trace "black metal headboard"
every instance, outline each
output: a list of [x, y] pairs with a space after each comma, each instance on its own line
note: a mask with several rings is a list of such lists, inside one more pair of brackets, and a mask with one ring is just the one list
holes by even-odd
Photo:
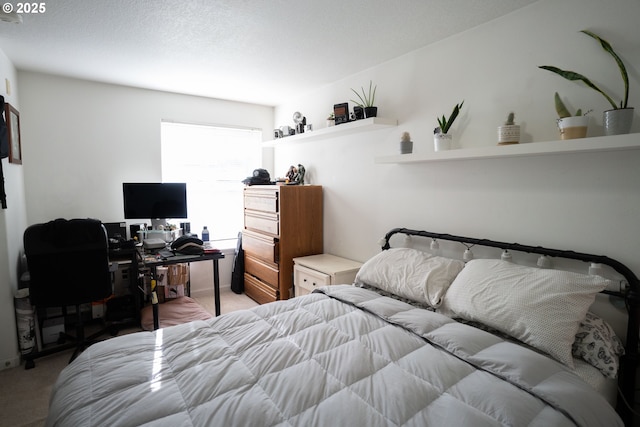
[[627, 287], [619, 291], [604, 290], [603, 293], [612, 295], [625, 299], [628, 315], [625, 354], [620, 358], [620, 369], [618, 375], [619, 397], [616, 409], [624, 421], [626, 425], [633, 425], [633, 413], [629, 405], [634, 406], [636, 367], [639, 359], [638, 350], [640, 327], [640, 280], [627, 266], [616, 260], [605, 256], [582, 253], [573, 251], [552, 249], [539, 246], [531, 246], [514, 243], [508, 243], [485, 239], [481, 239], [402, 228], [396, 228], [391, 230], [385, 235], [382, 250], [390, 249], [390, 238], [397, 234], [403, 234], [409, 236], [418, 236], [435, 239], [458, 242], [467, 245], [475, 245], [549, 256], [554, 257], [607, 265], [624, 277], [627, 283]]

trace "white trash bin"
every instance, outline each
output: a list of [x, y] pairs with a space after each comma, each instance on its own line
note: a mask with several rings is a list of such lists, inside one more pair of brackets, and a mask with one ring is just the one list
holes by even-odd
[[27, 288], [17, 290], [14, 297], [14, 302], [16, 314], [16, 320], [19, 344], [19, 348], [22, 355], [28, 354], [32, 352], [35, 346], [36, 341], [35, 328], [35, 320], [34, 309], [29, 298], [29, 289]]

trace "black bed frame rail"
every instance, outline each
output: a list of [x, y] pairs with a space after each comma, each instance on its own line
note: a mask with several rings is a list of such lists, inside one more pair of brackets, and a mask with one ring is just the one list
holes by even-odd
[[390, 240], [393, 235], [398, 234], [459, 242], [465, 245], [475, 245], [549, 256], [607, 265], [612, 268], [624, 277], [627, 283], [627, 287], [619, 292], [606, 290], [601, 293], [613, 295], [625, 299], [628, 314], [627, 333], [625, 351], [625, 355], [621, 357], [618, 378], [619, 396], [616, 409], [627, 426], [633, 425], [633, 410], [635, 395], [636, 367], [639, 359], [638, 350], [640, 327], [640, 280], [627, 266], [616, 260], [605, 256], [582, 253], [565, 250], [551, 249], [539, 246], [531, 246], [514, 243], [501, 242], [487, 239], [481, 239], [402, 228], [396, 228], [389, 231], [385, 236], [382, 250], [390, 249]]

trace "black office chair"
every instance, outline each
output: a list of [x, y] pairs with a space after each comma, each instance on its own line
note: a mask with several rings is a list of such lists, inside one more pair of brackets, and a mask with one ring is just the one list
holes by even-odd
[[59, 343], [64, 342], [64, 338], [72, 338], [75, 342], [26, 356], [27, 363], [25, 369], [36, 366], [32, 359], [58, 351], [76, 347], [69, 364], [80, 352], [93, 343], [98, 336], [106, 332], [107, 328], [85, 338], [81, 305], [104, 299], [112, 295], [112, 284], [108, 255], [109, 248], [106, 230], [99, 220], [89, 219], [58, 219], [47, 223], [32, 225], [26, 229], [24, 235], [24, 248], [30, 275], [29, 289], [31, 302], [37, 308], [75, 306], [76, 318], [76, 336], [61, 336]]

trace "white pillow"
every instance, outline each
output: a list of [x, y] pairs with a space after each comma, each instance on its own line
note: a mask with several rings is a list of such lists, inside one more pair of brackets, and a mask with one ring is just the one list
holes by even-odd
[[543, 269], [521, 266], [506, 261], [498, 260], [480, 259], [469, 261], [463, 270], [454, 280], [445, 297], [444, 306], [460, 317], [483, 323], [545, 352], [573, 369], [572, 347], [580, 322], [585, 319], [588, 308], [593, 302], [596, 294], [605, 288], [610, 281], [598, 276], [590, 276], [564, 271]]
[[418, 250], [407, 248], [392, 248], [381, 252], [367, 261], [360, 269], [355, 279], [356, 283], [364, 283], [371, 286], [417, 302], [426, 303], [433, 307], [438, 307], [441, 303], [444, 295], [453, 280], [465, 265], [462, 261], [435, 256]]

